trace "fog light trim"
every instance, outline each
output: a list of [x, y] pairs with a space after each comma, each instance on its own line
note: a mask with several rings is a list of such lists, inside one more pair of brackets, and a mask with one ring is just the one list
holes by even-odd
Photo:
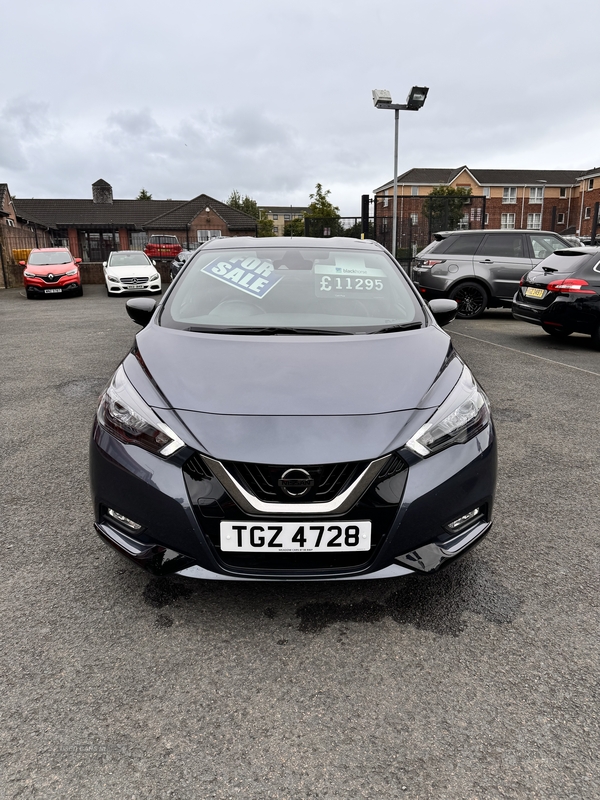
[[142, 529], [142, 525], [139, 524], [130, 519], [116, 511], [110, 508], [107, 508], [107, 514], [118, 522], [135, 531], [139, 531]]
[[457, 518], [445, 526], [448, 531], [452, 532], [456, 532], [465, 527], [470, 522], [474, 520], [478, 516], [479, 516], [482, 510], [479, 506], [469, 512]]

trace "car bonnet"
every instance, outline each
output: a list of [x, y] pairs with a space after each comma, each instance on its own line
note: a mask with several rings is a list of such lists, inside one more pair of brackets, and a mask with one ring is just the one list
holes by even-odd
[[152, 322], [137, 335], [137, 347], [147, 372], [170, 406], [177, 410], [225, 415], [325, 416], [379, 414], [423, 407], [423, 399], [441, 371], [449, 351], [450, 340], [447, 334], [434, 325], [411, 331], [384, 334], [344, 336], [257, 336], [193, 333], [159, 326]]

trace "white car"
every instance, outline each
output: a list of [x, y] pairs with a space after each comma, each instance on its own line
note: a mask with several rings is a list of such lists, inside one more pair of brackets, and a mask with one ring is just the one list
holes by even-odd
[[119, 295], [135, 292], [147, 292], [155, 294], [161, 293], [161, 278], [156, 268], [156, 263], [148, 258], [142, 251], [126, 250], [128, 251], [114, 251], [109, 254], [108, 261], [102, 263], [108, 296]]

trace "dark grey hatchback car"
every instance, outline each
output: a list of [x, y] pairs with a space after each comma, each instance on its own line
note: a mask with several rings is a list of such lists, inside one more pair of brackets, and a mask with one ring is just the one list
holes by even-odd
[[440, 326], [452, 320], [457, 304], [443, 299], [426, 306], [398, 264], [376, 243], [346, 239], [238, 239], [212, 240], [185, 265], [158, 306], [149, 298], [129, 300], [128, 312], [143, 328], [100, 400], [90, 447], [91, 484], [97, 531], [104, 541], [152, 573], [227, 580], [320, 580], [378, 578], [433, 571], [467, 551], [490, 530], [496, 479], [496, 444], [488, 400]]

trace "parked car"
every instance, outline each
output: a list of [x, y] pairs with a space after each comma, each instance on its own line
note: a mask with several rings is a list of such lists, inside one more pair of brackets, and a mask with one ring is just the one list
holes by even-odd
[[575, 332], [591, 335], [594, 346], [600, 350], [600, 247], [582, 247], [557, 251], [541, 262], [524, 276], [512, 305], [512, 313], [515, 318], [541, 326], [544, 331], [551, 335], [563, 338]]
[[554, 232], [525, 230], [504, 229], [500, 230], [467, 230], [436, 233], [434, 241], [418, 254], [413, 272], [413, 279], [419, 290], [427, 300], [441, 297], [453, 299], [458, 303], [458, 316], [464, 318], [477, 318], [489, 307], [510, 307], [521, 277], [540, 261], [556, 250], [571, 246], [566, 240]]
[[170, 276], [171, 282], [189, 259], [197, 251], [186, 250], [182, 250], [171, 263], [170, 268]]
[[166, 235], [151, 235], [144, 249], [144, 253], [150, 258], [165, 259], [174, 259], [183, 249], [176, 236]]
[[155, 294], [161, 293], [161, 278], [156, 268], [155, 262], [149, 259], [142, 251], [114, 251], [110, 253], [107, 261], [102, 263], [107, 292], [110, 297], [135, 292], [149, 292]]
[[488, 399], [440, 326], [453, 320], [457, 304], [441, 298], [426, 305], [396, 261], [377, 243], [345, 238], [288, 240], [244, 238], [209, 241], [182, 272], [158, 307], [151, 298], [129, 299], [126, 311], [143, 329], [100, 400], [90, 448], [90, 468], [96, 532], [123, 555], [157, 574], [175, 573], [195, 578], [257, 580], [347, 580], [431, 572], [468, 550], [491, 529], [496, 476], [496, 446]]
[[83, 259], [74, 257], [66, 247], [56, 247], [54, 248], [37, 248], [30, 251], [27, 261], [22, 260], [18, 263], [24, 267], [24, 283], [27, 299], [33, 299], [39, 297], [54, 295], [61, 295], [82, 296], [83, 292], [79, 265]]

